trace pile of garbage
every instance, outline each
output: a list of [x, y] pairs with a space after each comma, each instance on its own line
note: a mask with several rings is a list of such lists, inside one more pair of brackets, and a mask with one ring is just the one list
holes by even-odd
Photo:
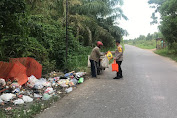
[[62, 92], [69, 93], [74, 90], [72, 89], [78, 85], [76, 84], [80, 84], [84, 82], [84, 75], [87, 73], [83, 72], [79, 72], [75, 73], [73, 70], [72, 72], [66, 73], [66, 74], [54, 72], [50, 73], [50, 77], [48, 78], [42, 78], [38, 79], [33, 75], [30, 76], [25, 84], [21, 85], [15, 80], [11, 81], [10, 79], [7, 81], [4, 80], [6, 79], [0, 78], [0, 105], [3, 106], [5, 105], [8, 106], [5, 110], [9, 110], [11, 109], [10, 105], [16, 105], [23, 104], [27, 103], [32, 102], [35, 100], [48, 100], [53, 96], [55, 96], [61, 93]]

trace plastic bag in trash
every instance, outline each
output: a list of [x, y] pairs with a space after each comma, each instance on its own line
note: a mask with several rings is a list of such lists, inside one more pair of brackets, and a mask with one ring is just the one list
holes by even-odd
[[1, 85], [4, 86], [6, 85], [5, 79], [0, 78], [0, 87]]
[[34, 97], [37, 98], [42, 98], [42, 96], [38, 94], [34, 93]]
[[75, 83], [74, 84], [75, 86], [78, 82], [79, 81], [75, 78], [74, 78], [70, 80], [72, 81], [71, 82]]
[[20, 92], [20, 88], [17, 88], [11, 92], [15, 93], [19, 93]]
[[45, 93], [49, 93], [50, 94], [54, 92], [54, 91], [52, 87], [48, 87], [45, 91]]
[[70, 80], [69, 85], [71, 87], [76, 85], [71, 81]]
[[58, 85], [60, 85], [62, 87], [67, 87], [69, 86], [65, 83], [67, 83], [66, 79], [62, 79], [58, 81]]
[[109, 66], [109, 61], [107, 57], [105, 55], [104, 57], [101, 61], [101, 67], [106, 68], [110, 67]]
[[72, 92], [73, 88], [71, 87], [68, 88], [64, 91], [67, 93], [68, 93]]
[[3, 101], [0, 97], [0, 103], [3, 103]]
[[73, 73], [67, 73], [63, 76], [68, 77], [73, 75]]
[[57, 81], [61, 78], [58, 77], [53, 78], [54, 81]]
[[24, 104], [24, 101], [21, 99], [16, 99], [18, 100], [14, 100], [13, 103], [16, 104]]
[[23, 101], [26, 102], [32, 102], [33, 100], [34, 99], [28, 96], [23, 95]]
[[53, 96], [46, 93], [44, 93], [42, 99], [43, 100], [48, 100]]
[[85, 72], [77, 72], [76, 75], [77, 77], [81, 77], [85, 75], [87, 73]]
[[50, 87], [51, 85], [51, 83], [47, 81], [43, 84], [43, 85], [47, 87]]
[[79, 83], [83, 83], [84, 82], [84, 78], [80, 78], [78, 82]]
[[47, 81], [45, 80], [47, 79], [42, 78], [38, 80], [37, 80], [34, 86], [34, 88], [38, 89], [42, 89]]
[[9, 93], [5, 93], [1, 95], [0, 98], [5, 101], [9, 101], [15, 97], [15, 94]]
[[38, 80], [39, 79], [35, 79], [37, 78], [33, 75], [32, 74], [29, 78], [28, 76], [28, 80], [27, 85], [32, 88], [33, 88], [35, 84]]
[[14, 88], [21, 88], [21, 84], [20, 86], [18, 82], [14, 82], [11, 84], [12, 88], [16, 89]]

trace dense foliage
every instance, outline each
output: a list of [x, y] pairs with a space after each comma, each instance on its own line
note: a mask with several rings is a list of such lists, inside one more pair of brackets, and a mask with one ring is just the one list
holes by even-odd
[[119, 18], [127, 19], [127, 18], [119, 7], [123, 4], [123, 0], [68, 0], [69, 13], [68, 18], [69, 25], [68, 60], [66, 64], [65, 57], [65, 51], [66, 47], [65, 40], [66, 35], [65, 31], [66, 23], [66, 0], [1, 0], [0, 3], [0, 61], [8, 61], [9, 58], [24, 57], [32, 57], [42, 63], [44, 72], [48, 72], [57, 69], [71, 68], [75, 69], [79, 66], [85, 66], [87, 61], [87, 56], [90, 52], [91, 46], [95, 45], [96, 40], [102, 40], [106, 47], [112, 46], [115, 39], [121, 39], [123, 35], [127, 35], [127, 32], [121, 28], [117, 26], [115, 20]]
[[160, 13], [161, 19], [161, 20], [159, 28], [163, 35], [166, 41], [168, 42], [169, 46], [170, 49], [174, 49], [177, 54], [177, 0], [149, 0], [149, 5], [150, 3], [152, 7], [156, 9], [152, 16], [153, 16], [155, 17], [151, 17], [156, 21], [155, 24], [157, 21], [157, 16], [156, 18], [155, 13]]

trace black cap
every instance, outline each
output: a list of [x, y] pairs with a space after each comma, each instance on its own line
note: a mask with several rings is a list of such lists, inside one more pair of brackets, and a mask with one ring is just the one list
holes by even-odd
[[120, 43], [120, 40], [116, 40], [116, 43]]

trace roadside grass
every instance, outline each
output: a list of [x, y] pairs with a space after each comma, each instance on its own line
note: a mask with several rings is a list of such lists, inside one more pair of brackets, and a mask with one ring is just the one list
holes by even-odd
[[[144, 49], [155, 49], [156, 47], [156, 41], [154, 40], [136, 40], [134, 41], [132, 40], [127, 43], [127, 44], [136, 46], [137, 47]], [[177, 62], [177, 53], [176, 55], [175, 50], [170, 50], [167, 48], [163, 49], [162, 49], [154, 51], [154, 53], [155, 53], [162, 56], [168, 57]]]
[[7, 118], [5, 112], [1, 110], [0, 111], [0, 118]]
[[61, 97], [57, 96], [55, 96], [46, 101], [34, 102], [29, 106], [21, 105], [19, 105], [19, 108], [16, 108], [12, 110], [8, 111], [2, 110], [1, 108], [0, 113], [0, 118], [32, 118], [37, 114], [44, 110], [44, 109], [48, 108]]
[[134, 45], [140, 48], [145, 49], [152, 49], [156, 48], [156, 41], [154, 40], [138, 40], [140, 41], [136, 41], [136, 43]]
[[127, 44], [136, 46], [137, 47], [144, 49], [152, 49], [156, 48], [156, 40], [132, 40], [127, 43]]
[[154, 51], [155, 53], [160, 55], [163, 56], [168, 57], [177, 62], [177, 55], [174, 50], [168, 50], [168, 48], [164, 48], [166, 49], [162, 49]]

